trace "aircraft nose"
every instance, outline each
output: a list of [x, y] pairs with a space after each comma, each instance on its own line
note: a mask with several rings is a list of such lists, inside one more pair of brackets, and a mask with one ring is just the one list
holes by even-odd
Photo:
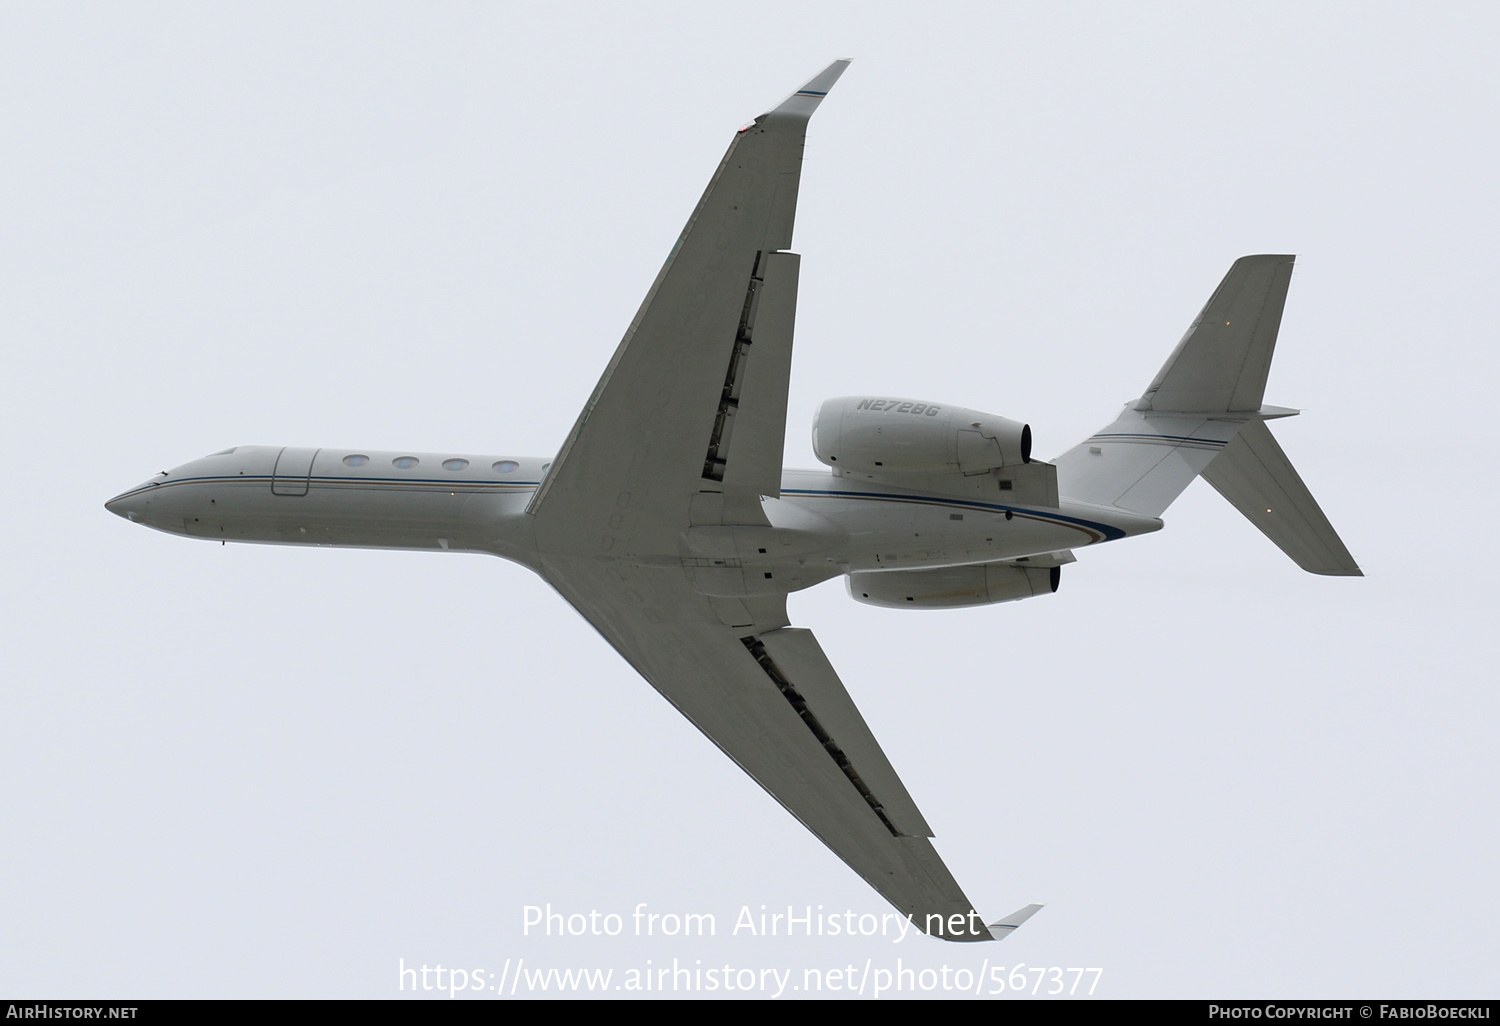
[[107, 501], [104, 506], [109, 512], [133, 522], [143, 523], [151, 504], [151, 497], [158, 482], [166, 477], [165, 473], [160, 475]]
[[143, 503], [135, 493], [125, 493], [107, 501], [104, 507], [111, 513], [131, 521], [135, 521], [143, 509]]
[[145, 522], [145, 515], [150, 508], [153, 494], [162, 483], [168, 479], [169, 475], [167, 471], [161, 471], [157, 475], [109, 500], [104, 505], [109, 512], [133, 522]]

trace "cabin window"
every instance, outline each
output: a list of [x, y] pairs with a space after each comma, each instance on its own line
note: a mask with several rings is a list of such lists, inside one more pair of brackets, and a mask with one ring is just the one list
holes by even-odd
[[492, 464], [492, 469], [498, 473], [505, 474], [512, 473], [518, 469], [519, 465], [516, 461], [510, 460], [501, 460]]
[[455, 472], [465, 470], [469, 465], [469, 461], [461, 458], [454, 458], [443, 461], [442, 466], [445, 470]]
[[369, 461], [369, 456], [361, 454], [352, 454], [344, 457], [342, 461], [344, 465], [351, 467], [360, 467], [366, 465]]
[[402, 456], [392, 459], [392, 465], [399, 469], [410, 469], [416, 467], [420, 462], [418, 458], [413, 456]]

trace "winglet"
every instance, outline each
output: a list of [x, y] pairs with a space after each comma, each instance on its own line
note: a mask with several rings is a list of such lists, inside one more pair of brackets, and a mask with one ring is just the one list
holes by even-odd
[[996, 940], [1003, 940], [1037, 912], [1045, 905], [1033, 903], [1024, 907], [996, 922], [987, 926]]
[[832, 63], [776, 107], [760, 116], [786, 115], [804, 118], [809, 118], [835, 83], [850, 64], [850, 59], [841, 59]]

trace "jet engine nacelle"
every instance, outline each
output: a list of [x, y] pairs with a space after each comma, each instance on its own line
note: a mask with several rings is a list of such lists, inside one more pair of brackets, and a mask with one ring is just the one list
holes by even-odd
[[847, 584], [851, 597], [862, 603], [891, 608], [939, 609], [983, 605], [1012, 601], [1055, 592], [1060, 578], [1060, 567], [1024, 567], [1003, 563], [994, 563], [923, 570], [860, 572], [848, 574]]
[[873, 473], [948, 473], [981, 474], [994, 469], [1030, 462], [1031, 434], [1030, 425], [962, 408], [895, 398], [843, 397], [826, 400], [820, 408], [813, 424], [813, 447], [818, 460], [834, 468]]

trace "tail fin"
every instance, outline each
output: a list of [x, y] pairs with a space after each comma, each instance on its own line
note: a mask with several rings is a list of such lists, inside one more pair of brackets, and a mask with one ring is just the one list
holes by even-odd
[[1292, 255], [1245, 256], [1236, 261], [1134, 408], [1143, 411], [1216, 414], [1238, 412], [1253, 414], [1260, 410], [1295, 259]]
[[1159, 516], [1200, 473], [1303, 568], [1315, 573], [1349, 575], [1360, 571], [1263, 422], [1298, 412], [1262, 404], [1295, 257], [1288, 255], [1256, 255], [1237, 260], [1141, 398], [1128, 405], [1114, 422], [1056, 460], [1059, 493], [1069, 499]]

